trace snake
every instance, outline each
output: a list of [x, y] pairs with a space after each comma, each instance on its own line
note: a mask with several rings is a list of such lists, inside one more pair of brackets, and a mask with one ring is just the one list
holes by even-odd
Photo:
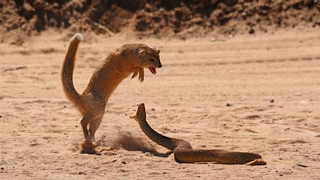
[[136, 115], [131, 117], [137, 121], [141, 129], [147, 137], [157, 144], [162, 146], [170, 150], [173, 152], [175, 161], [179, 163], [191, 163], [208, 162], [212, 162], [220, 164], [244, 164], [253, 166], [254, 165], [266, 165], [266, 161], [263, 160], [261, 155], [255, 153], [247, 152], [239, 152], [231, 151], [216, 149], [193, 149], [191, 145], [188, 141], [181, 139], [171, 138], [161, 134], [154, 130], [148, 123], [146, 117], [146, 112], [144, 103], [140, 103], [137, 110]]

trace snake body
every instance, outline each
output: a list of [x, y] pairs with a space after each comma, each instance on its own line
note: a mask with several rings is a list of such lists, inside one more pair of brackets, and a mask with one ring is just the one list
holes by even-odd
[[246, 152], [234, 152], [223, 150], [218, 150], [214, 149], [208, 150], [194, 150], [189, 142], [181, 139], [171, 138], [163, 135], [157, 132], [150, 126], [146, 120], [146, 115], [145, 106], [142, 102], [139, 106], [135, 116], [131, 118], [133, 118], [138, 122], [141, 129], [145, 134], [147, 136], [153, 141], [158, 144], [170, 150], [174, 153], [174, 157], [176, 162], [183, 163], [208, 162], [213, 162], [223, 164], [236, 164], [259, 165], [265, 165], [266, 163], [259, 154], [252, 153]]

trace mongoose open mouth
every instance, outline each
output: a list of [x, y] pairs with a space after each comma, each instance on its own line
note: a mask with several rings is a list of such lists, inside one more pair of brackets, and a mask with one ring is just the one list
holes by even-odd
[[156, 74], [156, 68], [152, 66], [149, 66], [149, 70], [150, 70], [152, 74]]

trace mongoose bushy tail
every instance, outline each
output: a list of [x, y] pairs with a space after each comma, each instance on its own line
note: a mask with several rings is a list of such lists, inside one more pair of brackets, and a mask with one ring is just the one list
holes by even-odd
[[76, 33], [70, 40], [69, 46], [67, 51], [63, 65], [61, 78], [63, 86], [64, 91], [67, 97], [72, 103], [78, 107], [81, 112], [84, 110], [78, 105], [80, 105], [79, 101], [81, 100], [81, 96], [80, 95], [76, 90], [73, 83], [73, 73], [76, 60], [76, 56], [80, 42], [84, 40], [83, 36], [79, 33]]

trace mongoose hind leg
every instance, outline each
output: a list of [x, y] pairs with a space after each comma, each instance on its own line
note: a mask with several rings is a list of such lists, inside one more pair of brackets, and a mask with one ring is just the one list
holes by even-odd
[[86, 115], [85, 114], [83, 118], [81, 121], [81, 125], [83, 130], [85, 141], [81, 144], [82, 148], [82, 149], [81, 153], [92, 154], [100, 154], [99, 152], [94, 149], [98, 146], [92, 142], [96, 141], [95, 140], [95, 133], [99, 127], [103, 118], [104, 112], [104, 105], [102, 104], [103, 107], [101, 108], [102, 107], [93, 110], [93, 112], [91, 112]]
[[81, 121], [81, 125], [83, 130], [85, 140], [86, 139], [89, 137], [89, 133], [87, 128], [88, 126], [88, 124], [89, 118], [86, 116], [85, 115]]
[[100, 112], [96, 117], [91, 120], [94, 120], [90, 122], [89, 125], [89, 140], [90, 138], [93, 142], [95, 139], [95, 134], [101, 123], [103, 118], [104, 113], [102, 112]]

